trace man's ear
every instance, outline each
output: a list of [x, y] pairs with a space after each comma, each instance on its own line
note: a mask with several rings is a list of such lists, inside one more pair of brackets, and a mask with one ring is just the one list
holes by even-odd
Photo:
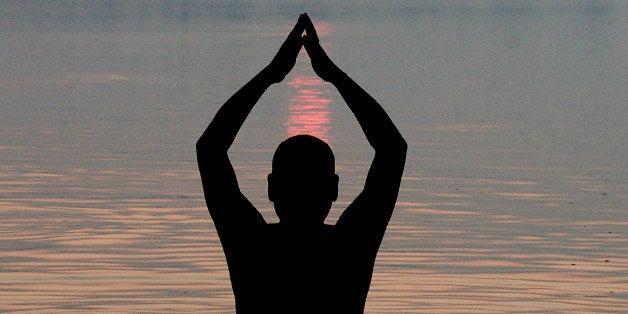
[[268, 198], [270, 202], [274, 202], [275, 194], [275, 190], [274, 177], [272, 173], [271, 173], [267, 175], [268, 193]]

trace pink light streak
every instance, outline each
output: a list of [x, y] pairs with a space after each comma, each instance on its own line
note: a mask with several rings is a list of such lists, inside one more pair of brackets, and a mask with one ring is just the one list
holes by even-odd
[[315, 136], [328, 143], [330, 143], [331, 138], [329, 134], [331, 127], [330, 110], [328, 105], [331, 101], [328, 95], [329, 93], [324, 86], [324, 82], [313, 76], [298, 76], [288, 83], [288, 84], [296, 89], [296, 95], [290, 98], [288, 120], [285, 122], [287, 135], [292, 136], [303, 134], [307, 134]]

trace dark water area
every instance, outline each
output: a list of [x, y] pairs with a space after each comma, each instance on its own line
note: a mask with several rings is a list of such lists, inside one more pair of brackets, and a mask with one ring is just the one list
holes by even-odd
[[[224, 256], [205, 205], [193, 145], [220, 105], [269, 62], [301, 12], [309, 13], [331, 58], [383, 105], [410, 145], [400, 197], [377, 260], [366, 313], [624, 313], [628, 305], [628, 221], [626, 183], [626, 4], [621, 1], [349, 1], [343, 2], [275, 1], [19, 1], [0, 4], [0, 244], [0, 312], [41, 313], [93, 312], [142, 313], [182, 312], [234, 313], [233, 300]], [[355, 120], [334, 88], [316, 78], [304, 51], [284, 83], [270, 87], [248, 119], [230, 152], [243, 191], [269, 221], [277, 221], [266, 195], [266, 176], [275, 147], [290, 134], [309, 133], [327, 140], [335, 151], [341, 191], [328, 221], [332, 223], [361, 190], [373, 153]]]

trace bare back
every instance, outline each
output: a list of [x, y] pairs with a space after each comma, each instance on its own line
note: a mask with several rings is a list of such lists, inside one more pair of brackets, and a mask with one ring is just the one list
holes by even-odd
[[[375, 258], [394, 208], [398, 194], [406, 156], [407, 144], [393, 123], [380, 105], [331, 61], [320, 45], [313, 25], [308, 16], [303, 14], [271, 63], [232, 96], [218, 111], [196, 145], [198, 162], [207, 206], [220, 238], [227, 260], [238, 313], [362, 313], [370, 285]], [[337, 176], [326, 176], [323, 185], [313, 184], [319, 198], [313, 201], [301, 200], [311, 209], [318, 209], [324, 214], [321, 220], [308, 218], [321, 215], [303, 215], [306, 219], [282, 219], [280, 213], [299, 213], [293, 197], [287, 197], [294, 188], [269, 175], [269, 198], [273, 203], [280, 219], [279, 224], [267, 224], [262, 216], [241, 192], [227, 152], [246, 118], [263, 93], [273, 84], [281, 82], [294, 65], [301, 47], [306, 48], [314, 70], [321, 78], [335, 86], [358, 121], [375, 153], [363, 190], [343, 213], [334, 227], [323, 224], [324, 218], [337, 194]], [[334, 179], [336, 190], [328, 188]]]

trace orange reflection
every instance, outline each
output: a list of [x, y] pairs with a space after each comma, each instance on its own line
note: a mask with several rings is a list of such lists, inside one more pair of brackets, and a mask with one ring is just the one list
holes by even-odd
[[329, 97], [329, 91], [325, 86], [324, 82], [314, 76], [297, 76], [287, 84], [295, 88], [296, 94], [290, 98], [289, 109], [289, 115], [286, 123], [286, 129], [288, 136], [293, 136], [301, 134], [307, 134], [315, 136], [328, 143], [331, 139], [329, 134], [331, 122], [330, 117], [331, 113], [328, 104], [332, 101]]

